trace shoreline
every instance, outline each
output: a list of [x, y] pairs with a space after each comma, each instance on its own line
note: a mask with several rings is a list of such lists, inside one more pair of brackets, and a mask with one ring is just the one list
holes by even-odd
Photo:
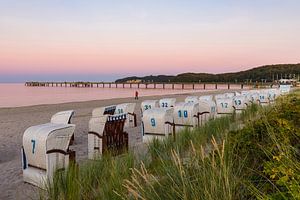
[[19, 199], [38, 198], [38, 189], [35, 187], [23, 182], [20, 151], [22, 144], [22, 139], [24, 131], [31, 126], [46, 123], [50, 121], [51, 116], [57, 112], [65, 110], [74, 110], [75, 114], [71, 122], [76, 125], [75, 134], [75, 143], [70, 148], [76, 151], [76, 159], [79, 164], [82, 160], [87, 160], [87, 140], [88, 122], [91, 117], [91, 113], [94, 108], [111, 105], [129, 102], [136, 102], [135, 112], [137, 115], [137, 127], [126, 129], [129, 135], [129, 148], [133, 148], [138, 144], [142, 142], [141, 130], [140, 126], [141, 120], [140, 105], [143, 100], [159, 99], [167, 97], [172, 97], [177, 99], [177, 102], [184, 101], [186, 96], [195, 95], [197, 96], [236, 91], [240, 90], [225, 90], [204, 91], [198, 92], [191, 92], [175, 94], [144, 96], [140, 97], [138, 100], [134, 100], [134, 97], [124, 98], [120, 98], [74, 102], [55, 104], [34, 105], [30, 106], [4, 108], [0, 108], [0, 191], [0, 199]]

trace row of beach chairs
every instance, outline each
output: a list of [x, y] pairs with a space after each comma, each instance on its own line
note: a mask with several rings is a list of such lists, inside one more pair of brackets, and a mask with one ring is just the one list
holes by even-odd
[[[204, 125], [208, 120], [225, 115], [241, 112], [249, 105], [254, 103], [262, 105], [267, 105], [274, 102], [277, 97], [287, 92], [276, 89], [270, 89], [266, 90], [254, 90], [205, 96], [190, 96], [186, 97], [185, 102], [176, 102], [176, 98], [164, 98], [160, 100], [146, 100], [141, 103], [141, 125], [143, 142], [147, 143], [155, 138], [162, 139], [173, 135], [184, 128], [193, 128]], [[71, 119], [74, 114], [74, 110], [59, 112], [52, 116], [50, 123], [30, 127], [23, 133], [23, 146], [21, 150], [22, 157], [23, 177], [25, 182], [44, 188], [47, 180], [52, 180], [56, 170], [67, 168], [70, 162], [75, 162], [75, 152], [69, 149], [74, 139], [75, 124], [71, 124]], [[109, 152], [115, 155], [121, 154], [128, 149], [128, 133], [124, 130], [137, 126], [137, 118], [134, 112], [136, 103], [125, 103], [122, 104], [96, 108], [92, 111], [92, 116], [89, 122], [88, 141], [88, 159], [94, 159], [101, 158], [102, 153]]]

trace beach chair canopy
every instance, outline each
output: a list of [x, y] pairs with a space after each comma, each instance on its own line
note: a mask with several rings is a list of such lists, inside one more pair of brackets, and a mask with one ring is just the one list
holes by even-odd
[[125, 126], [126, 127], [136, 127], [137, 125], [137, 121], [135, 111], [134, 113], [135, 109], [136, 103], [124, 103], [122, 104], [118, 104], [116, 107], [114, 115], [115, 114], [126, 114], [128, 115], [126, 119]]
[[185, 102], [188, 103], [198, 103], [199, 101], [199, 97], [197, 96], [188, 96], [185, 98]]
[[205, 96], [201, 96], [200, 95], [199, 100], [212, 101], [213, 101], [213, 96], [211, 95], [203, 95]]
[[101, 107], [93, 109], [92, 113], [92, 117], [99, 117], [105, 115], [113, 115], [116, 109], [116, 105], [111, 105], [109, 106]]
[[271, 101], [269, 99], [269, 95], [268, 91], [264, 90], [262, 90], [259, 92], [259, 96], [258, 100], [260, 104], [267, 104]]
[[286, 94], [290, 92], [291, 91], [291, 87], [293, 86], [290, 85], [281, 85], [280, 84], [279, 89], [281, 93], [282, 94]]
[[198, 125], [198, 118], [199, 104], [197, 103], [190, 102], [186, 103], [184, 102], [180, 102], [182, 103], [177, 103], [174, 107], [174, 120], [175, 126], [190, 126], [194, 127]]
[[74, 114], [74, 111], [73, 110], [70, 110], [66, 111], [62, 111], [55, 114], [51, 117], [51, 123], [62, 124], [69, 124], [71, 123], [71, 119]]
[[66, 125], [62, 124], [46, 123], [48, 124], [44, 124], [30, 127], [24, 132], [23, 139], [23, 146], [26, 157], [27, 163], [31, 166], [47, 170], [47, 152], [52, 152], [50, 151], [56, 150], [67, 153], [69, 146], [70, 141], [75, 129], [75, 125], [71, 124]]
[[121, 114], [134, 113], [135, 108], [136, 104], [137, 103], [124, 103], [116, 105], [115, 113], [113, 114]]
[[[244, 96], [246, 96], [251, 92], [249, 91], [241, 91], [241, 93], [240, 94]], [[237, 96], [239, 96], [238, 94]]]
[[233, 99], [231, 98], [218, 98], [217, 100], [216, 98], [217, 114], [232, 114], [234, 111], [233, 103]]
[[238, 96], [242, 95], [241, 92], [234, 92], [234, 96]]
[[268, 92], [268, 97], [270, 101], [275, 101], [281, 94], [280, 90], [278, 89], [269, 89]]
[[176, 98], [162, 98], [164, 99], [159, 100], [159, 106], [162, 108], [174, 107], [176, 102]]
[[143, 113], [145, 110], [146, 110], [154, 108], [158, 108], [159, 106], [159, 101], [157, 100], [146, 100], [141, 103], [141, 109]]
[[199, 111], [197, 112], [202, 113], [208, 112], [209, 114], [208, 113], [209, 118], [214, 118], [214, 117], [216, 113], [216, 105], [215, 101], [211, 100], [207, 101], [209, 100], [200, 100], [199, 103]]
[[220, 99], [228, 98], [226, 96], [226, 94], [216, 94], [214, 97], [215, 100]]
[[246, 97], [247, 96], [241, 95], [233, 97], [233, 105], [235, 110], [242, 110], [246, 109], [249, 102], [248, 101]]
[[226, 93], [224, 94], [226, 98], [233, 98], [234, 97], [236, 93]]
[[251, 91], [247, 96], [248, 101], [252, 103], [256, 103], [255, 104], [259, 103], [259, 91]]
[[171, 132], [172, 134], [172, 130], [169, 125], [165, 123], [173, 123], [173, 118], [174, 108], [152, 108], [154, 109], [145, 110], [143, 114], [142, 120], [143, 124], [143, 135], [149, 134], [150, 135], [161, 135], [165, 136], [170, 134]]

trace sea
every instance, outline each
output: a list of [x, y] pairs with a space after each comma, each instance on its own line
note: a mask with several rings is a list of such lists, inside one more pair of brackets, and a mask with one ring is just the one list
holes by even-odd
[[[166, 87], [165, 89], [160, 88], [156, 89], [136, 88], [120, 88], [121, 86], [117, 88], [100, 88], [95, 87], [91, 88], [60, 87], [30, 87], [26, 86], [22, 83], [8, 83], [10, 84], [0, 83], [0, 108], [17, 107], [36, 105], [49, 104], [54, 104], [72, 102], [78, 102], [94, 100], [102, 100], [116, 98], [126, 98], [130, 97], [134, 98], [135, 92], [137, 90], [140, 96], [149, 96], [158, 95], [177, 94], [197, 92], [214, 90], [214, 85], [207, 86], [205, 91], [201, 88], [197, 88], [193, 90], [192, 88], [181, 89], [181, 84], [175, 85], [175, 89], [170, 88]], [[226, 89], [227, 85], [217, 85], [219, 90]], [[233, 89], [239, 87], [237, 84]]]

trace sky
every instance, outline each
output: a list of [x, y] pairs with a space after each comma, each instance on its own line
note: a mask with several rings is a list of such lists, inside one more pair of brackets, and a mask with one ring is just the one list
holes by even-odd
[[69, 80], [111, 81], [126, 76], [139, 75], [176, 74], [186, 72], [195, 72], [218, 73], [239, 71], [262, 65], [284, 63], [300, 63], [300, 0], [108, 0], [0, 0], [0, 82], [19, 82], [30, 80], [58, 81]]

